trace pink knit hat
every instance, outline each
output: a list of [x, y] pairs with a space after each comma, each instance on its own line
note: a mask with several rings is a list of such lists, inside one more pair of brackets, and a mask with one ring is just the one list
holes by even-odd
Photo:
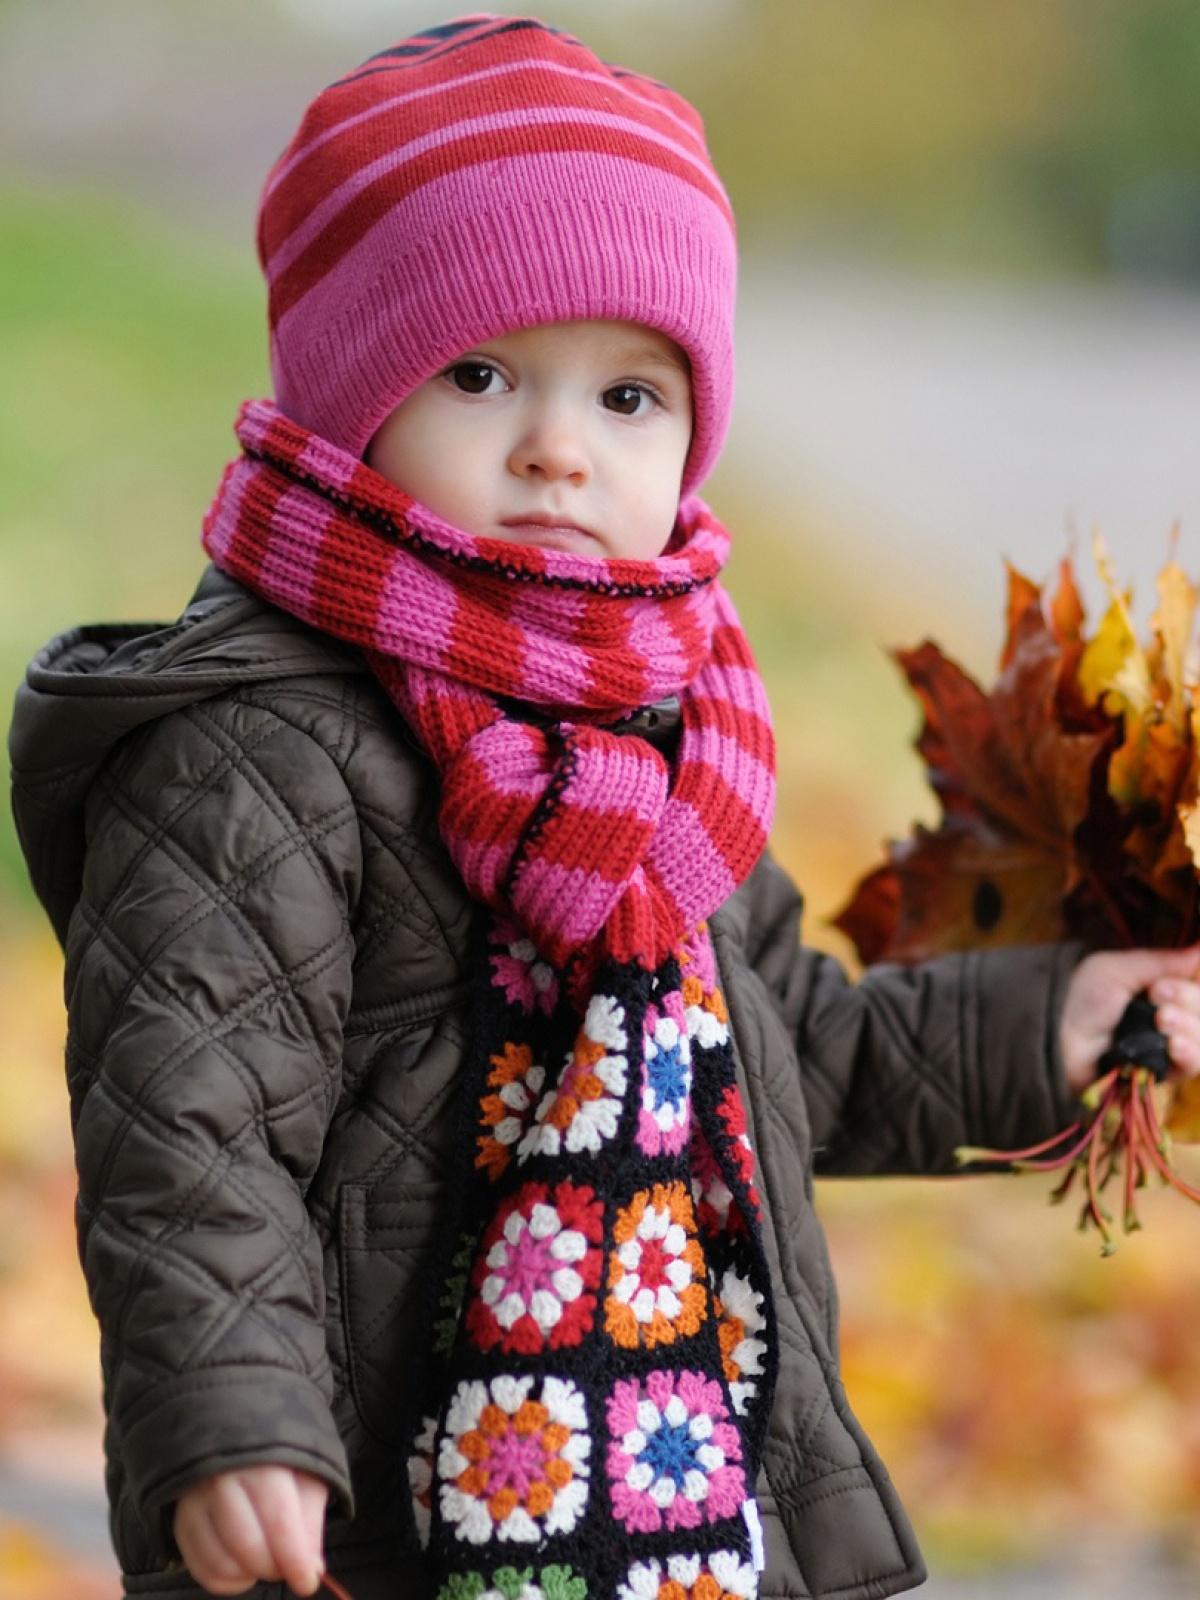
[[535, 324], [581, 318], [627, 319], [660, 329], [684, 348], [692, 364], [694, 430], [682, 486], [685, 494], [700, 485], [721, 450], [731, 411], [736, 247], [731, 206], [707, 153], [701, 120], [690, 104], [656, 81], [601, 62], [576, 39], [534, 19], [475, 14], [424, 31], [378, 54], [318, 94], [265, 184], [258, 217], [258, 252], [268, 284], [272, 366], [277, 404], [291, 418], [357, 456], [402, 398], [476, 342]]

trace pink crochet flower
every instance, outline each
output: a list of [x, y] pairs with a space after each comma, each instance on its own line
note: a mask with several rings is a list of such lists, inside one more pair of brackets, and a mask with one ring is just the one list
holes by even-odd
[[607, 1402], [609, 1442], [606, 1465], [614, 1516], [632, 1533], [696, 1527], [739, 1515], [746, 1493], [740, 1436], [725, 1407], [719, 1382], [699, 1372], [658, 1370], [639, 1378], [618, 1380]]
[[465, 1323], [478, 1347], [488, 1351], [498, 1344], [503, 1351], [530, 1354], [579, 1344], [592, 1324], [602, 1264], [603, 1205], [591, 1188], [560, 1181], [552, 1191], [546, 1183], [527, 1183], [502, 1204], [484, 1234], [471, 1281], [474, 1292]]
[[490, 938], [501, 948], [490, 955], [494, 984], [504, 990], [506, 1000], [531, 1014], [536, 1008], [549, 1016], [558, 999], [558, 981], [551, 966], [540, 957], [532, 941], [511, 924], [496, 926]]

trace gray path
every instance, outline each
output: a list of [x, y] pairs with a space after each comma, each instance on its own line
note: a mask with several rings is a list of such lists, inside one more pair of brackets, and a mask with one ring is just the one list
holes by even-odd
[[[803, 525], [806, 508], [819, 507], [837, 530], [848, 582], [891, 590], [906, 621], [916, 616], [949, 647], [988, 663], [999, 639], [1003, 554], [1038, 578], [1049, 575], [1063, 551], [1068, 520], [1078, 527], [1091, 594], [1090, 528], [1100, 523], [1123, 581], [1134, 580], [1144, 618], [1174, 518], [1182, 521], [1181, 555], [1192, 574], [1200, 572], [1200, 457], [1194, 429], [1200, 410], [1200, 295], [1119, 285], [992, 285], [875, 274], [860, 264], [818, 264], [798, 258], [745, 263], [739, 317], [739, 386], [733, 435], [735, 469]], [[979, 618], [991, 625], [991, 639], [980, 639]]]

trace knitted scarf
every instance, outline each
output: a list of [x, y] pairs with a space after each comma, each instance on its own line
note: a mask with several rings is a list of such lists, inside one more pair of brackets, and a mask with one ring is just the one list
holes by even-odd
[[[441, 835], [471, 895], [489, 909], [463, 1094], [465, 1129], [443, 1264], [430, 1299], [432, 1326], [426, 1372], [413, 1378], [403, 1524], [427, 1553], [440, 1600], [747, 1600], [756, 1594], [761, 1548], [753, 1494], [778, 1361], [751, 1146], [706, 919], [745, 878], [764, 847], [774, 796], [773, 741], [765, 695], [731, 603], [718, 582], [728, 535], [698, 498], [684, 500], [667, 553], [655, 561], [603, 560], [471, 536], [443, 522], [361, 461], [285, 418], [271, 401], [248, 401], [235, 424], [243, 455], [228, 466], [203, 528], [211, 560], [255, 593], [360, 650], [441, 774]], [[644, 706], [674, 695], [682, 708], [677, 752], [672, 759], [620, 724]]]

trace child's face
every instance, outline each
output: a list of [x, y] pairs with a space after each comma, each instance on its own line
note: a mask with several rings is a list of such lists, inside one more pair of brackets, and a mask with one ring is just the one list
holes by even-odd
[[474, 535], [605, 558], [651, 559], [663, 552], [675, 522], [692, 424], [690, 365], [681, 349], [660, 331], [627, 321], [582, 320], [538, 326], [483, 341], [405, 398], [380, 427], [364, 454], [367, 463], [450, 523]]

